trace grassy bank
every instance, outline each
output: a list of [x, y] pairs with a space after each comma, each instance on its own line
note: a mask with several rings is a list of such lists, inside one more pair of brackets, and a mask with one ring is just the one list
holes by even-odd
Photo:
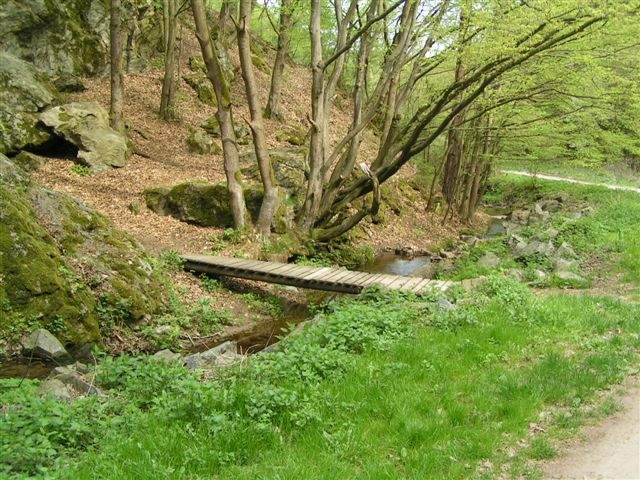
[[[207, 375], [206, 380], [178, 365], [166, 364], [143, 357], [106, 359], [98, 366], [96, 380], [109, 396], [81, 398], [69, 406], [35, 395], [36, 382], [2, 381], [3, 420], [0, 424], [0, 471], [8, 476], [35, 475], [77, 479], [238, 478], [298, 479], [355, 478], [493, 478], [502, 473], [537, 478], [531, 461], [554, 456], [554, 436], [574, 431], [591, 413], [586, 407], [597, 399], [599, 392], [637, 371], [640, 342], [640, 313], [637, 306], [609, 296], [534, 295], [527, 286], [490, 271], [487, 282], [475, 292], [451, 291], [452, 309], [438, 307], [436, 299], [374, 290], [354, 299], [343, 299], [326, 306], [318, 320], [285, 340], [279, 351], [253, 356], [247, 362]], [[562, 233], [584, 261], [598, 257], [600, 267], [636, 285], [640, 277], [640, 198], [634, 194], [566, 185], [571, 201], [593, 203], [594, 213], [572, 221]], [[530, 179], [505, 179], [493, 185], [489, 200], [526, 202], [558, 192], [559, 184], [532, 183]]]

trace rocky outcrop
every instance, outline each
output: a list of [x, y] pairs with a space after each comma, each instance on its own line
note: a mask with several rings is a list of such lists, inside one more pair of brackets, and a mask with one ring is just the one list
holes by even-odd
[[[4, 0], [0, 8], [0, 49], [33, 63], [37, 67], [51, 74], [69, 73], [90, 75], [102, 72], [107, 68], [109, 56], [109, 5], [107, 0]], [[126, 10], [124, 20], [125, 65], [128, 71], [141, 70], [161, 44], [160, 14], [155, 10], [154, 3], [147, 0], [134, 0]]]
[[222, 153], [222, 149], [215, 137], [211, 135], [202, 129], [190, 129], [187, 139], [187, 145], [190, 152], [201, 154], [214, 154], [218, 155]]
[[40, 114], [39, 118], [41, 122], [67, 141], [78, 147], [78, 162], [89, 167], [95, 172], [107, 170], [113, 167], [121, 167], [125, 165], [129, 152], [125, 136], [110, 127], [108, 113], [103, 107], [93, 102], [74, 102], [50, 108]]
[[[303, 147], [292, 147], [290, 148], [284, 148], [270, 149], [269, 154], [273, 167], [276, 180], [279, 186], [285, 189], [291, 197], [295, 198], [302, 194], [305, 185], [306, 159], [307, 149]], [[255, 152], [252, 150], [241, 155], [240, 159], [242, 167], [242, 173], [248, 181], [256, 183], [260, 181], [260, 174], [256, 159]]]
[[38, 125], [38, 113], [52, 103], [55, 97], [55, 89], [45, 76], [30, 64], [5, 52], [0, 52], [0, 153], [16, 152], [27, 146], [36, 146], [44, 144], [50, 137], [50, 133]]
[[43, 188], [28, 179], [25, 173], [4, 156], [0, 154], [0, 318], [0, 340], [4, 340], [22, 325], [35, 324], [54, 331], [62, 343], [82, 344], [99, 341], [102, 327], [120, 322], [134, 322], [163, 308], [164, 288], [158, 273], [153, 268], [152, 261], [132, 237], [114, 228], [107, 219], [68, 195]]

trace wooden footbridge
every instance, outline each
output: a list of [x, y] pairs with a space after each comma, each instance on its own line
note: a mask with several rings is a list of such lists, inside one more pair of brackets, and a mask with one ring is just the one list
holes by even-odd
[[414, 277], [353, 271], [341, 268], [304, 266], [292, 264], [216, 256], [198, 255], [183, 255], [184, 269], [191, 271], [280, 284], [311, 289], [356, 294], [361, 292], [365, 287], [377, 285], [390, 289], [420, 293], [435, 290], [446, 291], [453, 283], [449, 281], [441, 281]]

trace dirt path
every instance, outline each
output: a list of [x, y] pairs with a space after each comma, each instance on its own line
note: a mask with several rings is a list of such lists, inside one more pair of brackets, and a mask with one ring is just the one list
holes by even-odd
[[558, 176], [538, 173], [533, 173], [525, 171], [513, 170], [500, 170], [500, 173], [514, 175], [532, 177], [548, 180], [584, 185], [597, 186], [613, 190], [634, 191], [632, 192], [640, 193], [640, 188], [636, 187], [605, 183], [593, 182]]
[[566, 453], [543, 467], [544, 479], [607, 479], [612, 480], [633, 479], [640, 480], [640, 388], [637, 383], [621, 399], [622, 410], [612, 417], [607, 419], [601, 424], [585, 429], [584, 434], [586, 440], [568, 446]]

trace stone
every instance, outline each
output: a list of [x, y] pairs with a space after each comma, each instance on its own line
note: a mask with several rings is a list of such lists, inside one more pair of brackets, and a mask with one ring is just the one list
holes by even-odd
[[557, 258], [554, 263], [554, 267], [556, 271], [570, 271], [576, 268], [577, 268], [577, 263], [575, 261], [563, 259], [564, 258]]
[[[56, 94], [55, 89], [42, 72], [38, 71], [33, 65], [0, 50], [0, 153], [11, 153], [16, 152], [28, 146], [36, 147], [43, 144], [49, 140], [52, 135], [38, 123], [38, 112], [47, 107], [53, 102]], [[0, 16], [0, 27], [2, 23], [2, 12]]]
[[515, 210], [509, 215], [510, 220], [516, 223], [522, 224], [526, 224], [529, 219], [531, 212], [528, 210]]
[[514, 249], [514, 254], [516, 254], [517, 258], [523, 258], [532, 256], [537, 255], [547, 257], [553, 254], [555, 249], [553, 243], [549, 241], [545, 242], [537, 240], [534, 240], [527, 244], [518, 244]]
[[193, 72], [199, 72], [206, 73], [206, 66], [203, 59], [201, 55], [195, 55], [188, 58], [188, 63], [189, 69]]
[[[307, 167], [306, 157], [307, 153], [307, 149], [303, 147], [290, 147], [286, 148], [269, 149], [269, 155], [273, 166], [274, 172], [278, 185], [286, 190], [292, 198], [299, 198], [304, 192]], [[255, 154], [253, 150], [241, 154], [240, 159], [242, 173], [249, 182], [258, 183], [260, 180], [260, 175]]]
[[84, 92], [86, 89], [86, 87], [82, 81], [77, 76], [70, 74], [66, 74], [57, 77], [53, 82], [58, 91], [64, 93], [73, 93]]
[[47, 329], [49, 322], [55, 322], [57, 338], [65, 344], [86, 345], [99, 341], [98, 312], [107, 313], [115, 320], [124, 324], [136, 321], [163, 308], [166, 291], [159, 272], [154, 268], [153, 260], [129, 234], [115, 228], [108, 219], [67, 194], [45, 189], [32, 180], [10, 160], [0, 154], [0, 306], [0, 314], [3, 324], [17, 329], [24, 328], [24, 318], [35, 318]]
[[556, 255], [560, 258], [576, 258], [577, 256], [575, 252], [571, 246], [568, 243], [564, 242], [558, 248], [556, 252]]
[[183, 76], [183, 80], [192, 88], [201, 102], [214, 107], [217, 105], [217, 99], [212, 85], [204, 72], [196, 71]]
[[547, 229], [546, 233], [549, 239], [554, 240], [559, 235], [559, 231], [555, 228], [553, 227], [549, 227], [551, 228]]
[[309, 132], [307, 128], [287, 128], [289, 129], [278, 131], [276, 134], [276, 139], [281, 142], [286, 142], [292, 145], [297, 146], [301, 146], [305, 145]]
[[214, 137], [210, 135], [202, 129], [190, 129], [187, 139], [188, 150], [193, 153], [204, 154], [212, 154], [219, 155], [222, 153], [222, 149]]
[[581, 276], [575, 273], [570, 271], [566, 271], [562, 270], [563, 271], [558, 271], [554, 272], [554, 276], [560, 280], [566, 282], [583, 283], [587, 281]]
[[35, 171], [42, 167], [47, 161], [47, 159], [41, 156], [25, 151], [21, 151], [19, 154], [12, 158], [12, 161], [21, 168], [26, 171], [29, 172]]
[[472, 235], [460, 235], [460, 240], [469, 246], [473, 247], [477, 245], [480, 241], [481, 240], [477, 237]]
[[522, 237], [521, 236], [514, 233], [512, 233], [508, 235], [506, 242], [507, 246], [508, 246], [512, 249], [522, 245], [526, 244], [526, 240]]
[[561, 207], [561, 203], [559, 200], [555, 199], [549, 199], [538, 202], [542, 211], [545, 211], [553, 213], [559, 211]]
[[477, 261], [478, 265], [487, 268], [491, 269], [492, 268], [496, 268], [500, 263], [500, 258], [493, 252], [488, 251]]
[[57, 361], [69, 357], [69, 354], [62, 344], [52, 333], [45, 329], [41, 328], [32, 332], [22, 343], [22, 347], [27, 355], [32, 355], [47, 360], [55, 360]]
[[535, 283], [544, 281], [547, 277], [547, 273], [542, 270], [538, 269], [537, 269], [533, 271], [532, 275], [532, 279]]
[[121, 167], [125, 165], [130, 153], [125, 136], [110, 127], [108, 112], [95, 102], [74, 102], [47, 109], [39, 115], [39, 120], [52, 129], [55, 133], [74, 145], [78, 147], [77, 162], [90, 167], [93, 172], [103, 171], [115, 167]]
[[50, 396], [59, 401], [70, 403], [73, 399], [72, 393], [68, 386], [60, 380], [56, 378], [50, 378], [43, 381], [38, 387], [38, 391], [41, 396]]
[[487, 231], [486, 236], [489, 237], [494, 237], [505, 234], [507, 233], [507, 229], [503, 220], [496, 220], [491, 223]]
[[216, 116], [217, 115], [213, 115], [209, 117], [199, 126], [207, 133], [211, 135], [215, 138], [220, 138], [221, 134], [220, 133], [220, 129], [218, 120]]
[[513, 268], [512, 268], [506, 271], [508, 276], [518, 281], [522, 281], [525, 279], [525, 275], [523, 271], [519, 269]]
[[257, 69], [265, 73], [269, 73], [270, 71], [270, 67], [266, 60], [265, 61], [264, 57], [258, 54], [254, 53], [252, 53], [251, 58], [253, 66]]
[[460, 281], [460, 286], [466, 290], [471, 290], [476, 288], [481, 285], [485, 282], [486, 278], [481, 276], [481, 277], [466, 279]]
[[234, 126], [234, 131], [238, 145], [248, 145], [251, 140], [251, 133], [248, 127], [242, 124], [238, 124]]
[[182, 358], [180, 354], [172, 351], [168, 349], [164, 349], [157, 352], [153, 355], [153, 358], [167, 363], [176, 362], [180, 361]]
[[529, 216], [529, 223], [538, 222], [544, 222], [548, 219], [550, 215], [548, 211], [543, 210], [540, 203], [536, 203], [533, 210]]
[[192, 370], [202, 368], [208, 366], [213, 366], [221, 364], [226, 364], [230, 360], [235, 359], [237, 348], [237, 344], [232, 341], [227, 341], [204, 352], [193, 354], [185, 357], [184, 361], [187, 368]]
[[74, 371], [62, 373], [55, 376], [54, 378], [60, 381], [67, 386], [70, 387], [77, 392], [83, 395], [104, 395], [102, 391], [91, 382], [87, 381], [82, 375]]
[[436, 301], [436, 304], [439, 310], [444, 311], [448, 311], [452, 310], [456, 308], [455, 305], [448, 300], [446, 299], [441, 298]]

